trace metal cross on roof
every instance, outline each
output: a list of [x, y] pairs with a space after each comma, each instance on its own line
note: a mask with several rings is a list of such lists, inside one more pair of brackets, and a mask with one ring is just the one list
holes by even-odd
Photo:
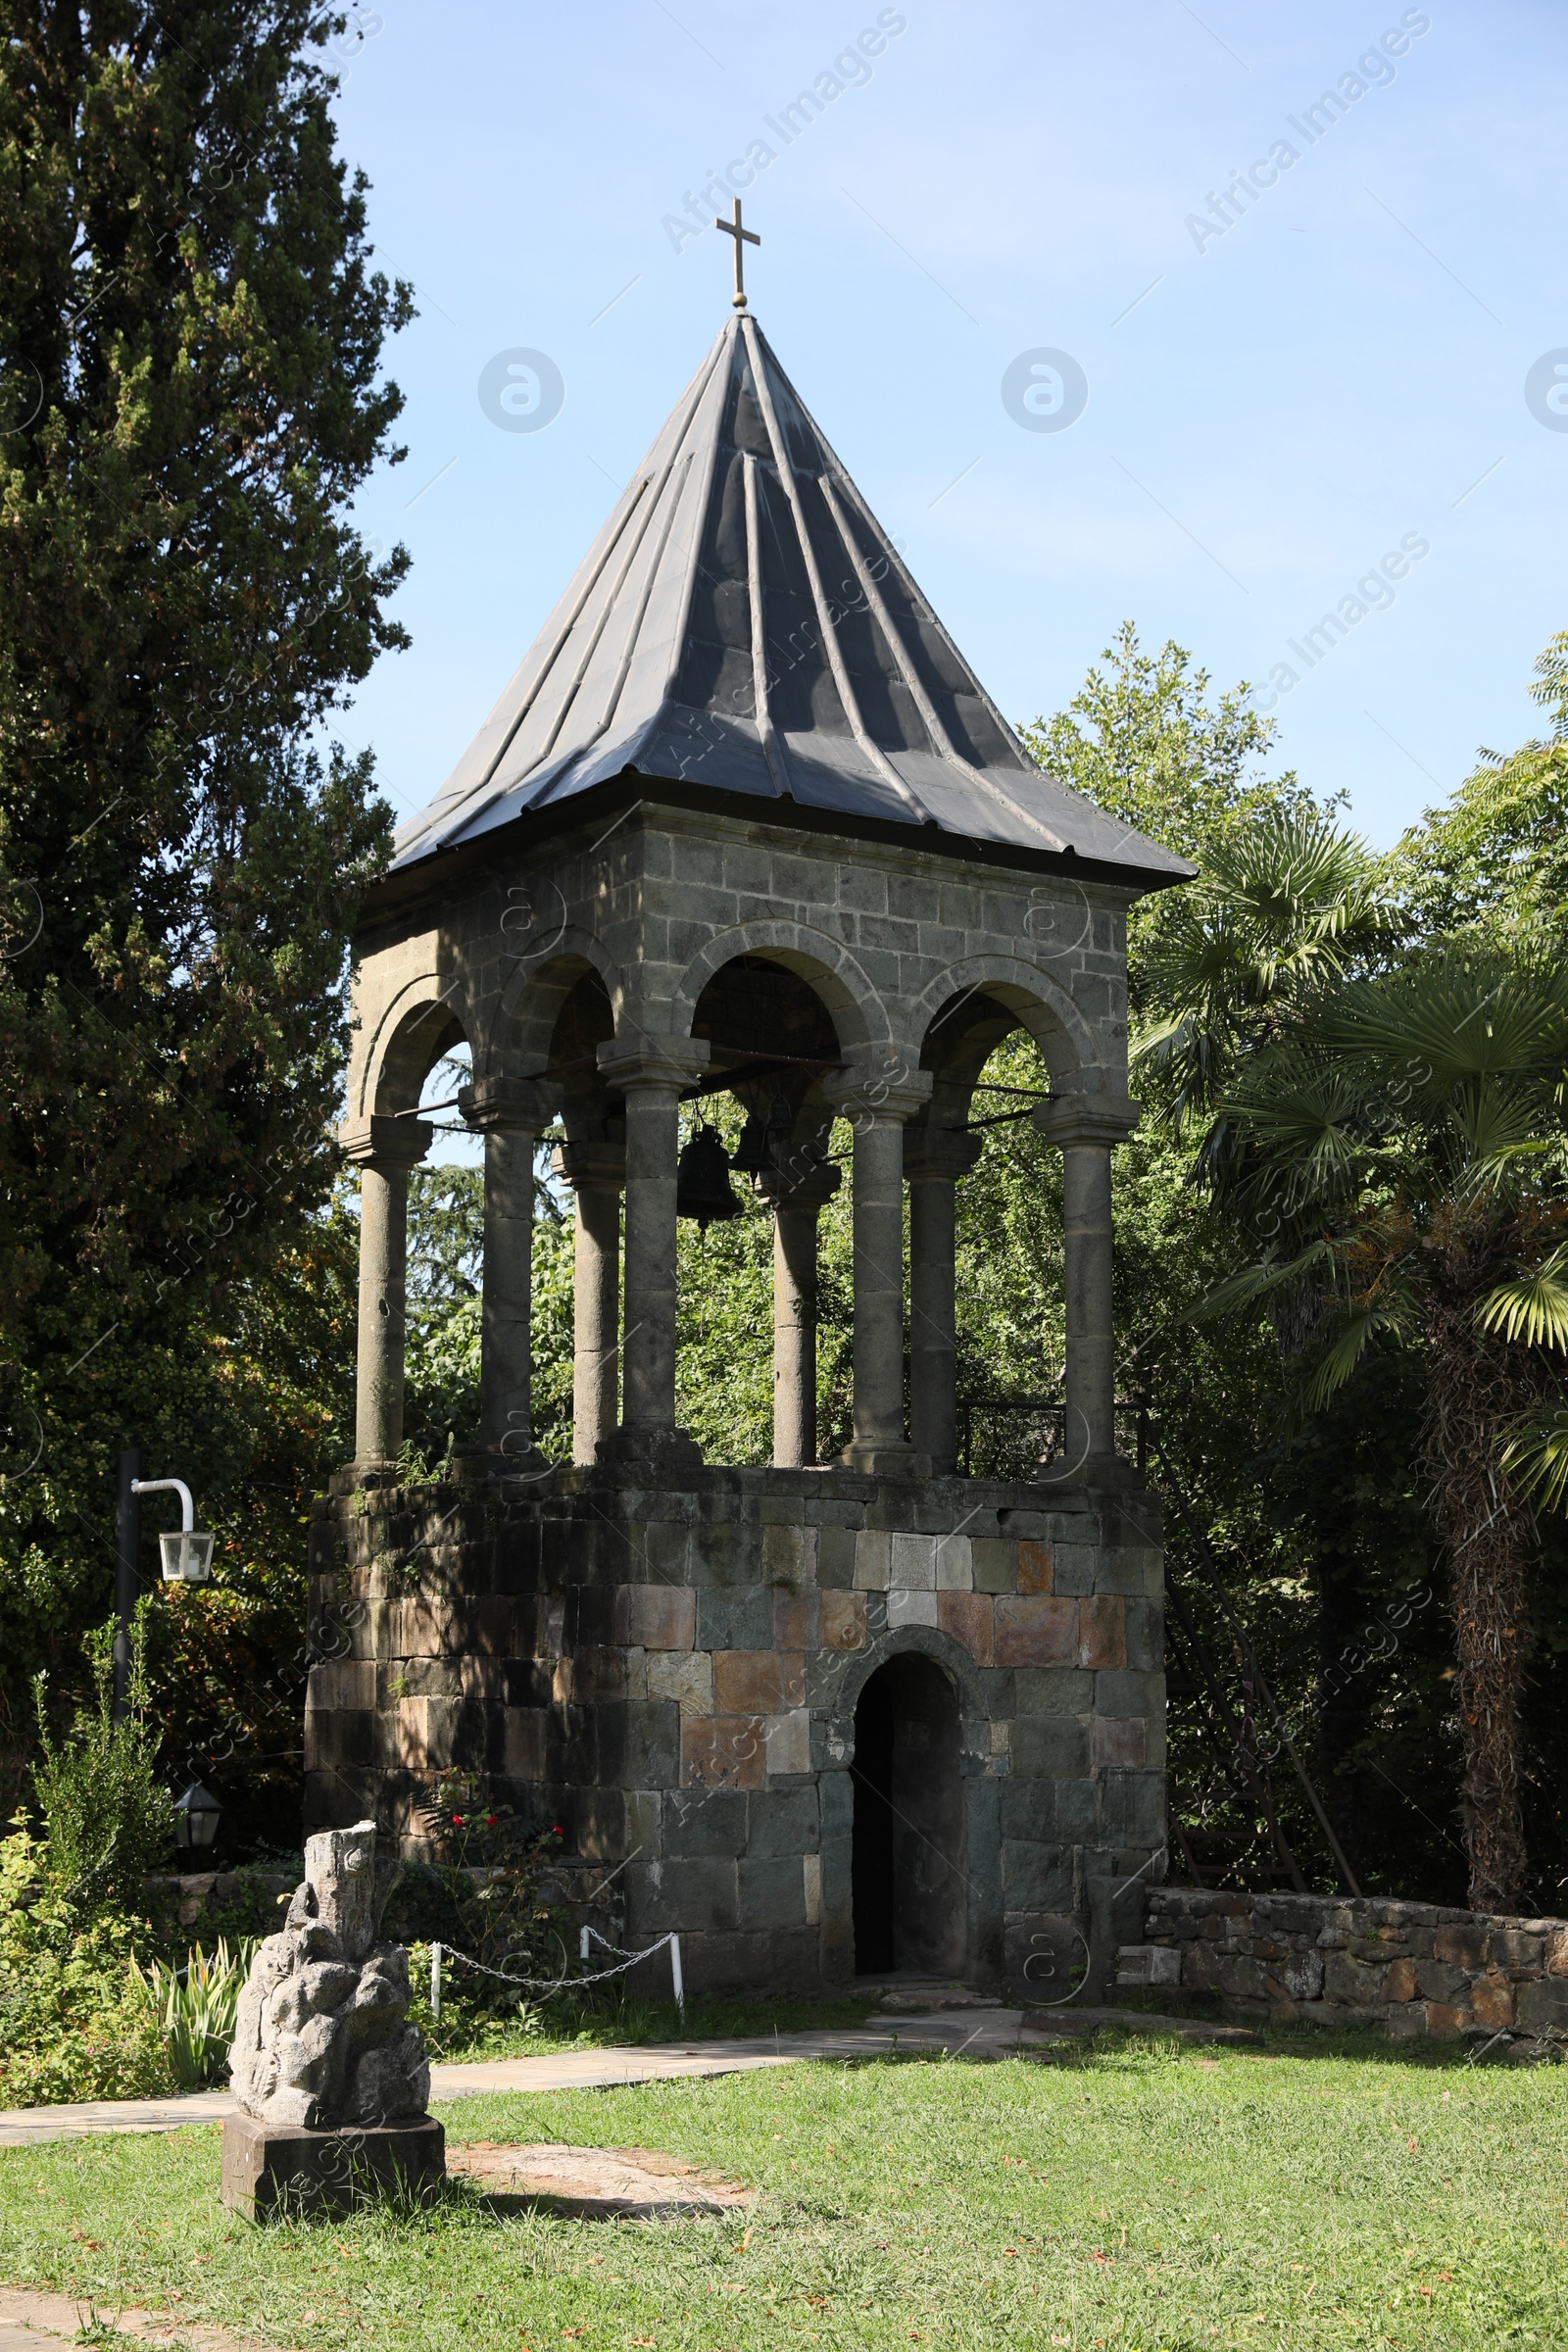
[[735, 289], [732, 301], [736, 311], [744, 311], [748, 308], [743, 275], [744, 243], [760, 244], [760, 235], [745, 228], [742, 222], [742, 207], [740, 197], [736, 196], [733, 201], [733, 220], [727, 221], [715, 216], [714, 225], [734, 238]]

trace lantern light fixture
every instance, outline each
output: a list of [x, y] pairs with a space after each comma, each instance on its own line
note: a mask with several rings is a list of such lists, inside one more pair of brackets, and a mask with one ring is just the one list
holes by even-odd
[[220, 1801], [197, 1780], [193, 1779], [189, 1786], [173, 1802], [175, 1844], [181, 1850], [206, 1850], [213, 1844], [222, 1809]]
[[213, 1533], [195, 1529], [193, 1500], [188, 1486], [179, 1479], [131, 1480], [130, 1492], [134, 1494], [162, 1492], [177, 1492], [181, 1505], [181, 1526], [178, 1531], [162, 1533], [159, 1538], [163, 1582], [200, 1584], [209, 1581], [216, 1538]]

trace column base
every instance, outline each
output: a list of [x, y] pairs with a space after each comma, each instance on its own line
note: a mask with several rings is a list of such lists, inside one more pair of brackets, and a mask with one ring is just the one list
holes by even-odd
[[596, 1459], [606, 1465], [633, 1464], [670, 1472], [702, 1468], [705, 1460], [700, 1448], [687, 1431], [668, 1425], [622, 1425], [596, 1443]]
[[852, 1442], [837, 1458], [837, 1465], [866, 1475], [927, 1481], [932, 1477], [931, 1457], [906, 1442], [857, 1441]]
[[527, 1447], [517, 1448], [507, 1446], [484, 1448], [453, 1457], [453, 1475], [462, 1483], [501, 1482], [511, 1478], [539, 1479], [556, 1467], [531, 1443]]
[[362, 1489], [395, 1487], [403, 1482], [400, 1466], [394, 1458], [356, 1458], [329, 1475], [326, 1492], [333, 1496], [350, 1494]]
[[1033, 1474], [1038, 1484], [1100, 1488], [1146, 1487], [1148, 1480], [1131, 1461], [1114, 1453], [1087, 1456], [1077, 1461], [1062, 1455], [1041, 1463]]

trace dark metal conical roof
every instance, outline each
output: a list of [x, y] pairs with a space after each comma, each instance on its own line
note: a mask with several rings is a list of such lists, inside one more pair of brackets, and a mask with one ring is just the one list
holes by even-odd
[[1193, 868], [1040, 771], [958, 653], [779, 366], [754, 318], [731, 318], [494, 710], [436, 799], [398, 833], [396, 866], [467, 843], [525, 812], [550, 808], [628, 770], [653, 778], [1080, 858], [1157, 881], [1184, 878]]

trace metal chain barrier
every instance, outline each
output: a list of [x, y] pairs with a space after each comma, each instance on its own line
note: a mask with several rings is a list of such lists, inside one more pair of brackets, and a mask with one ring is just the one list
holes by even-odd
[[495, 1968], [451, 1945], [436, 1941], [431, 1944], [430, 1999], [433, 2018], [438, 2022], [441, 2014], [442, 1971], [444, 1962], [458, 1962], [485, 1976], [549, 1998], [563, 1990], [589, 1986], [621, 1975], [667, 1947], [670, 1951], [673, 1992], [683, 2032], [685, 2027], [685, 2001], [679, 1934], [671, 1931], [641, 1952], [623, 1952], [589, 1927], [582, 1928], [581, 1958], [588, 1959], [590, 1939], [616, 1956], [614, 1965], [584, 1976], [564, 1976], [552, 1980], [525, 1978], [504, 1968]]

